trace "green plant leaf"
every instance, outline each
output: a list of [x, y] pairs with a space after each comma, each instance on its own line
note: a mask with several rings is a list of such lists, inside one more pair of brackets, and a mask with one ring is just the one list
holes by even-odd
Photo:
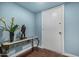
[[4, 24], [3, 31], [5, 30], [6, 31], [13, 32], [17, 30], [19, 25], [14, 25], [14, 17], [11, 18], [10, 26], [6, 25], [8, 26], [6, 26], [5, 18], [3, 17], [0, 19], [3, 24]]
[[1, 20], [5, 27], [6, 27], [5, 17], [2, 17]]
[[13, 28], [14, 24], [14, 17], [12, 17], [11, 22], [11, 30]]
[[17, 30], [16, 29], [18, 28], [18, 25], [14, 25], [13, 30], [13, 32]]

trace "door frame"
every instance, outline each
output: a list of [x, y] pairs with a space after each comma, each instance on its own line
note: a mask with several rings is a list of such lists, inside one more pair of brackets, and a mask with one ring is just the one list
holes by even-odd
[[[64, 4], [61, 5], [53, 8], [61, 7], [62, 5], [63, 9], [63, 33], [62, 38], [63, 40], [62, 45], [63, 43], [62, 47], [63, 45], [62, 50], [63, 48], [62, 55], [64, 52]], [[42, 20], [42, 24], [41, 33], [42, 31], [41, 38], [42, 36], [41, 40], [42, 38], [41, 43], [41, 48], [45, 48], [42, 46], [43, 34], [43, 15], [42, 17], [43, 12], [42, 10], [41, 14]], [[51, 7], [50, 9], [52, 9]], [[48, 8], [47, 10], [49, 10]], [[44, 11], [45, 11], [45, 10], [44, 9]]]

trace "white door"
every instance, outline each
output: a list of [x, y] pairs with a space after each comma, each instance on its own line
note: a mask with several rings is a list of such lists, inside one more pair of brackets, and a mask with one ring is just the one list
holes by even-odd
[[61, 5], [63, 6], [59, 6], [48, 10], [42, 12], [42, 47], [47, 49], [61, 53], [64, 52], [64, 5]]

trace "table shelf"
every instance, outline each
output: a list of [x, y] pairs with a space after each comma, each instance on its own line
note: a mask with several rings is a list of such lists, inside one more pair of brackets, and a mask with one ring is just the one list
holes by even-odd
[[[7, 42], [1, 43], [4, 45], [0, 47], [2, 47], [2, 49], [4, 49], [6, 53], [1, 54], [4, 55], [6, 54], [6, 56], [9, 52], [9, 50], [12, 45], [16, 45], [16, 43], [19, 47], [19, 42], [21, 44], [22, 43], [30, 41], [29, 43], [31, 43], [31, 47], [33, 48], [34, 46], [34, 40], [37, 40], [37, 46], [35, 47], [38, 47], [39, 43], [38, 37], [37, 36], [31, 37], [20, 40], [11, 42]], [[15, 49], [15, 46], [14, 47]], [[33, 50], [34, 49], [32, 49], [32, 50]]]

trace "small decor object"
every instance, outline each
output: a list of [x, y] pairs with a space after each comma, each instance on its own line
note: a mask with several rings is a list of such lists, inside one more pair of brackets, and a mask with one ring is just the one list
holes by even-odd
[[27, 35], [25, 35], [26, 27], [25, 25], [22, 25], [21, 30], [22, 34], [21, 35], [21, 39], [26, 38], [25, 36]]
[[4, 25], [3, 28], [3, 32], [4, 30], [9, 32], [10, 36], [10, 42], [13, 42], [14, 38], [14, 32], [18, 29], [18, 25], [16, 24], [15, 26], [14, 21], [14, 17], [11, 18], [10, 26], [7, 25], [5, 21], [5, 18], [3, 17], [1, 17], [0, 20]]

